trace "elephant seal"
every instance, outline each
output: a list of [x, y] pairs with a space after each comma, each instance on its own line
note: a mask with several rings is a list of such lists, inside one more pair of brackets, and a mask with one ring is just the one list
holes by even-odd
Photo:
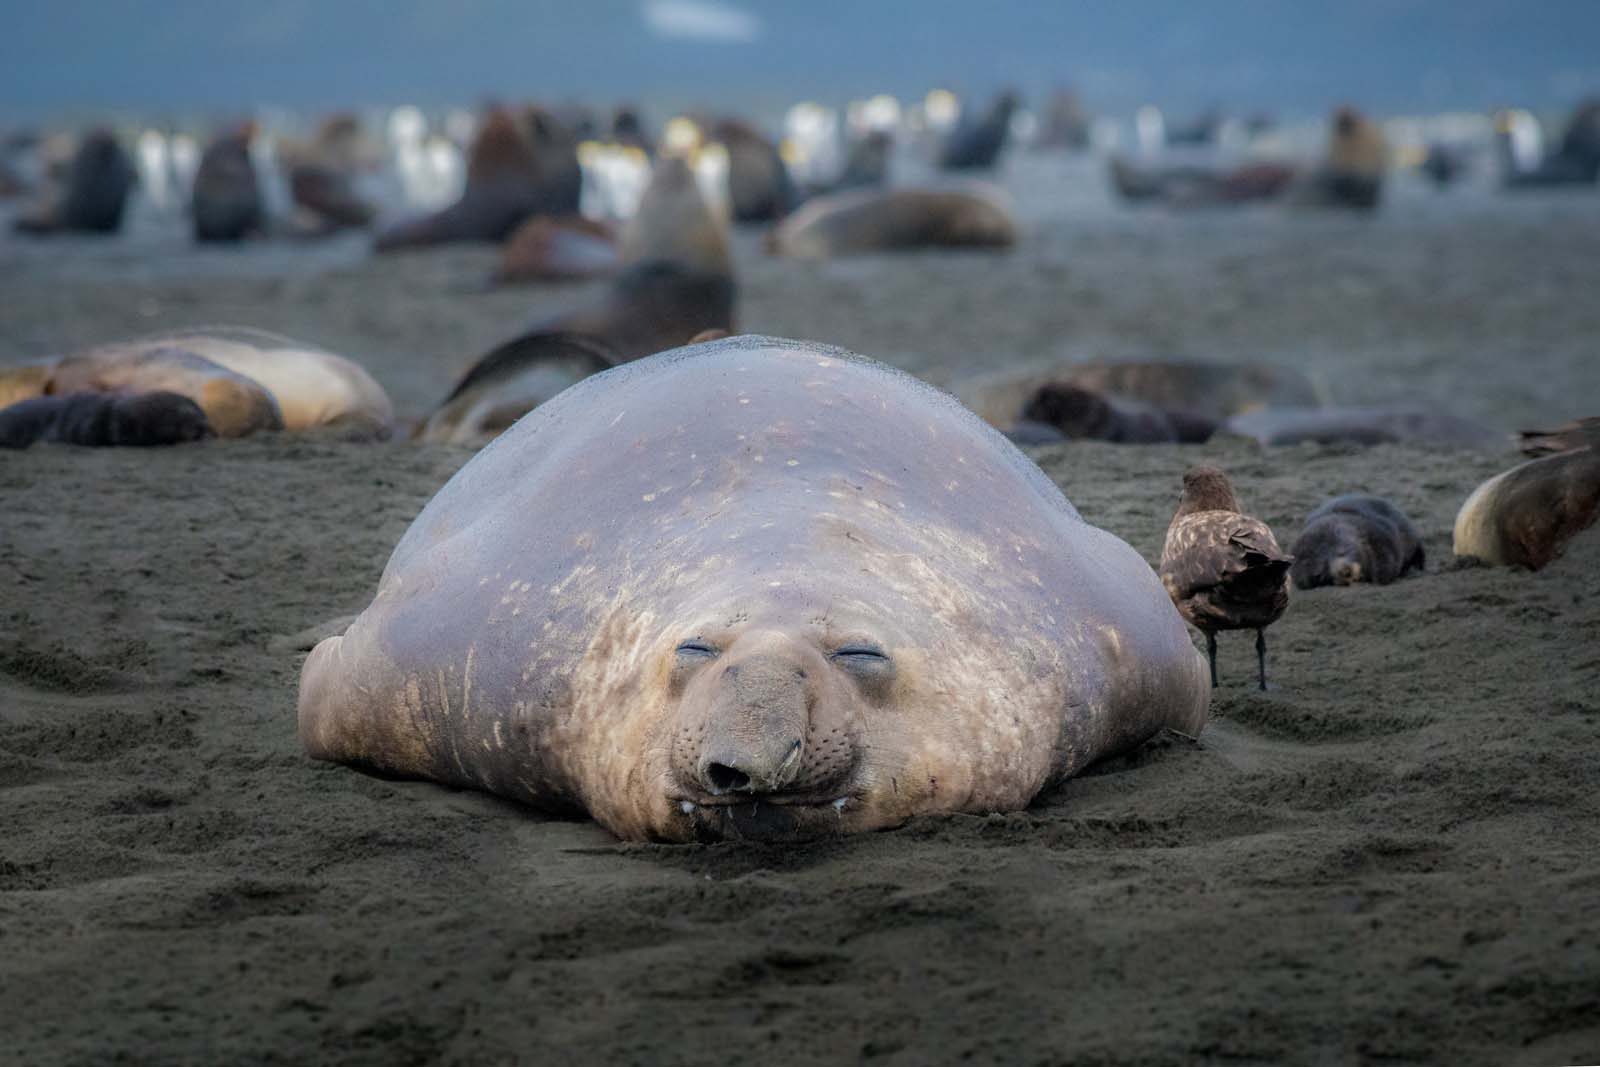
[[214, 431], [221, 437], [241, 437], [259, 430], [324, 431], [355, 440], [388, 439], [393, 429], [393, 408], [385, 391], [364, 369], [348, 359], [272, 333], [240, 327], [212, 326], [181, 330], [97, 346], [62, 358], [49, 367], [41, 392], [56, 395], [86, 391], [175, 392], [193, 399], [204, 411]]
[[1591, 446], [1565, 451], [1525, 462], [1482, 483], [1464, 502], [1455, 520], [1453, 549], [1457, 556], [1476, 558], [1495, 565], [1518, 565], [1537, 571], [1559, 557], [1571, 539], [1600, 519], [1600, 449]]
[[998, 96], [982, 119], [975, 123], [959, 125], [947, 138], [940, 149], [939, 166], [945, 170], [972, 170], [993, 168], [1008, 139], [1011, 119], [1019, 103], [1017, 95], [1009, 90]]
[[111, 131], [102, 128], [89, 131], [76, 148], [61, 187], [24, 215], [15, 220], [13, 228], [19, 232], [39, 235], [60, 232], [112, 233], [120, 228], [129, 196], [137, 182], [137, 171], [131, 159]]
[[394, 427], [393, 406], [385, 390], [364, 368], [346, 358], [267, 331], [231, 326], [209, 326], [162, 334], [125, 344], [122, 348], [176, 347], [260, 384], [271, 393], [281, 413], [283, 428], [294, 433], [321, 429], [352, 440], [387, 440]]
[[1504, 444], [1504, 435], [1474, 422], [1450, 414], [1416, 409], [1367, 407], [1331, 408], [1268, 407], [1234, 415], [1223, 422], [1218, 432], [1252, 438], [1264, 446], [1281, 446], [1309, 442], [1374, 444], [1398, 442], [1430, 442], [1494, 448]]
[[266, 223], [265, 205], [249, 148], [256, 132], [253, 123], [246, 123], [216, 138], [203, 153], [194, 180], [191, 197], [194, 239], [199, 242], [236, 242], [247, 236], [263, 233]]
[[373, 601], [343, 635], [320, 642], [303, 665], [298, 703], [299, 735], [310, 757], [491, 792], [545, 809], [588, 813], [620, 838], [665, 840], [794, 837], [888, 828], [920, 813], [1012, 811], [1099, 758], [1132, 748], [1166, 727], [1197, 734], [1210, 706], [1204, 665], [1150, 566], [1125, 542], [1088, 524], [1037, 467], [945, 394], [900, 372], [827, 345], [738, 336], [644, 359], [583, 381], [532, 413], [465, 465], [425, 508], [391, 555]]
[[201, 408], [187, 397], [164, 390], [144, 393], [86, 392], [60, 396], [39, 396], [0, 409], [0, 448], [24, 449], [38, 442], [100, 447], [129, 446], [163, 446], [195, 441], [215, 436]]
[[813, 198], [777, 226], [768, 237], [767, 248], [771, 253], [798, 258], [824, 259], [853, 254], [931, 248], [1005, 248], [1016, 243], [1016, 226], [998, 190], [860, 189]]
[[1317, 406], [1320, 394], [1307, 378], [1291, 369], [1262, 364], [1175, 360], [1105, 361], [1063, 364], [976, 376], [952, 387], [961, 400], [992, 425], [1003, 430], [1011, 429], [1045, 386], [1065, 384], [1103, 397], [1129, 401], [1159, 410], [1175, 421], [1180, 441], [1204, 441], [1217, 424], [1238, 413], [1268, 406]]
[[1291, 547], [1294, 560], [1289, 572], [1296, 586], [1302, 589], [1359, 583], [1390, 584], [1411, 568], [1422, 569], [1426, 561], [1420, 534], [1412, 521], [1395, 505], [1379, 497], [1363, 494], [1347, 494], [1327, 500], [1311, 512], [1301, 533]]
[[683, 345], [709, 329], [732, 329], [736, 291], [724, 228], [705, 203], [684, 159], [668, 156], [657, 163], [652, 180], [620, 241], [620, 255], [629, 264], [614, 280], [600, 303], [537, 322], [479, 359], [417, 431], [420, 440], [458, 444], [484, 441], [576, 380], [616, 364]]
[[[525, 113], [521, 121], [506, 109], [495, 107], [488, 111], [469, 152], [465, 187], [457, 202], [437, 213], [397, 224], [381, 233], [374, 242], [374, 251], [383, 252], [448, 243], [503, 241], [528, 217], [540, 214], [577, 215], [582, 173], [577, 172], [576, 147], [556, 131], [555, 119], [543, 113]], [[578, 187], [573, 186], [572, 175], [578, 175]]]

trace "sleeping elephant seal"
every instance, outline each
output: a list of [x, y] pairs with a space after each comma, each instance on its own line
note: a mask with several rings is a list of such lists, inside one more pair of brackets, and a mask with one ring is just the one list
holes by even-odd
[[1379, 585], [1392, 583], [1413, 567], [1420, 570], [1426, 565], [1420, 534], [1410, 519], [1398, 507], [1379, 497], [1362, 494], [1348, 494], [1325, 501], [1310, 513], [1304, 529], [1290, 549], [1294, 559], [1289, 574], [1300, 589], [1365, 582]]
[[[206, 411], [220, 437], [234, 437], [259, 429], [322, 430], [353, 440], [385, 440], [393, 433], [393, 407], [385, 391], [363, 368], [348, 359], [269, 332], [242, 327], [212, 326], [172, 332], [99, 347], [59, 362], [48, 391], [55, 393], [87, 388], [145, 390], [167, 387], [195, 399]], [[271, 411], [253, 394], [264, 391]], [[171, 376], [163, 386], [155, 380], [161, 374]]]
[[1016, 225], [997, 190], [861, 189], [821, 196], [808, 202], [775, 229], [768, 239], [768, 251], [789, 257], [819, 259], [862, 253], [930, 248], [1005, 248], [1016, 243]]
[[1457, 556], [1476, 558], [1495, 565], [1519, 565], [1537, 571], [1561, 555], [1568, 541], [1600, 519], [1600, 448], [1583, 447], [1528, 461], [1484, 482], [1468, 497], [1458, 513], [1454, 527], [1454, 551]]
[[172, 392], [158, 391], [144, 393], [84, 392], [61, 396], [39, 396], [0, 409], [0, 448], [24, 449], [38, 442], [100, 447], [172, 445], [215, 436], [202, 409], [187, 397]]
[[1197, 734], [1210, 705], [1205, 666], [1150, 566], [1123, 541], [1088, 524], [1034, 464], [946, 395], [900, 372], [829, 346], [738, 336], [644, 359], [583, 381], [528, 416], [463, 467], [422, 512], [391, 555], [374, 600], [343, 635], [320, 642], [303, 665], [298, 705], [300, 737], [312, 757], [499, 794], [546, 809], [585, 811], [621, 838], [668, 840], [802, 836], [887, 828], [919, 813], [1011, 811], [1098, 759], [1140, 744], [1166, 727]]

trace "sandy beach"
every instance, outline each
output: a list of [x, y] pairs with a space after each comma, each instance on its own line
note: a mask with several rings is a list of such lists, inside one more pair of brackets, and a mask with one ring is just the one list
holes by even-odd
[[[0, 1057], [19, 1064], [697, 1062], [1352, 1063], [1578, 1064], [1600, 1053], [1600, 529], [1539, 574], [1453, 562], [1450, 531], [1460, 501], [1517, 453], [1417, 446], [1053, 446], [1029, 452], [1085, 515], [1155, 561], [1187, 464], [1218, 463], [1286, 547], [1314, 505], [1338, 492], [1373, 491], [1401, 505], [1423, 530], [1428, 569], [1395, 585], [1301, 592], [1270, 634], [1272, 690], [1256, 692], [1250, 635], [1224, 635], [1213, 720], [1197, 742], [1168, 735], [1015, 814], [921, 819], [899, 830], [791, 847], [623, 845], [598, 827], [427, 784], [386, 782], [304, 758], [294, 732], [300, 632], [366, 606], [392, 546], [470, 450], [265, 435], [154, 451], [47, 447], [0, 455]], [[1015, 251], [800, 263], [764, 258], [756, 231], [736, 235], [742, 330], [838, 343], [945, 385], [1004, 367], [1103, 357], [1168, 356], [1264, 361], [1303, 370], [1337, 403], [1425, 403], [1509, 431], [1600, 412], [1600, 202], [1592, 191], [1519, 197], [1402, 187], [1373, 219], [1262, 210], [1185, 214], [1112, 210], [1092, 174], [1060, 159], [1019, 157], [1006, 172], [1026, 233]], [[493, 250], [454, 249], [373, 259], [364, 239], [198, 252], [176, 231], [137, 238], [0, 239], [0, 362], [15, 363], [168, 327], [227, 322], [281, 331], [359, 360], [386, 386], [404, 417], [422, 416], [476, 357], [528, 320], [586, 298], [594, 286], [484, 289]]]

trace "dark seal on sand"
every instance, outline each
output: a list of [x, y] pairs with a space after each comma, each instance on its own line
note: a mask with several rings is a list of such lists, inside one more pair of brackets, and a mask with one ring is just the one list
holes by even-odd
[[860, 189], [814, 198], [785, 220], [769, 235], [768, 250], [789, 257], [823, 259], [852, 254], [932, 248], [1004, 248], [1016, 243], [1016, 225], [998, 190]]
[[215, 436], [203, 411], [190, 399], [177, 393], [157, 391], [148, 393], [88, 392], [59, 396], [40, 396], [0, 409], [0, 448], [23, 449], [39, 442], [101, 447], [173, 445]]
[[299, 702], [300, 737], [313, 757], [495, 793], [546, 809], [585, 811], [622, 838], [672, 840], [826, 835], [892, 827], [919, 813], [1011, 811], [1100, 758], [1134, 747], [1166, 728], [1197, 734], [1209, 708], [1204, 666], [1149, 565], [1123, 541], [1088, 524], [1030, 461], [946, 395], [898, 371], [827, 346], [747, 336], [691, 346], [593, 376], [535, 411], [464, 466], [423, 511], [392, 554], [373, 602], [343, 635], [320, 642], [303, 666]]
[[265, 206], [249, 148], [256, 132], [252, 123], [246, 123], [216, 138], [204, 152], [195, 176], [191, 199], [191, 207], [195, 240], [202, 242], [234, 242], [263, 231], [266, 223]]
[[1395, 505], [1379, 497], [1362, 494], [1349, 494], [1330, 499], [1312, 511], [1301, 534], [1290, 548], [1294, 559], [1290, 572], [1296, 586], [1303, 589], [1360, 583], [1390, 584], [1411, 568], [1422, 569], [1426, 562], [1420, 534], [1410, 519]]

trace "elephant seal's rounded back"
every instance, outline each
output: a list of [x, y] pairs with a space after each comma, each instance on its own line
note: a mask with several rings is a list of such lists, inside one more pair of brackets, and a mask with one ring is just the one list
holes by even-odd
[[654, 356], [587, 379], [531, 413], [462, 468], [413, 523], [391, 556], [373, 602], [344, 635], [321, 642], [304, 664], [299, 701], [300, 734], [311, 756], [493, 792], [552, 809], [585, 810], [622, 837], [663, 839], [825, 833], [888, 827], [921, 812], [1011, 810], [1095, 760], [1139, 743], [1165, 727], [1197, 733], [1210, 703], [1204, 666], [1151, 567], [1123, 541], [1086, 523], [1037, 467], [948, 396], [896, 370], [827, 346], [741, 336]]
[[1466, 499], [1454, 524], [1454, 551], [1457, 556], [1472, 557], [1497, 565], [1521, 565], [1537, 571], [1559, 557], [1571, 539], [1600, 519], [1600, 449], [1585, 447], [1525, 462], [1484, 482]]
[[1348, 494], [1325, 501], [1309, 514], [1304, 529], [1291, 548], [1294, 561], [1289, 572], [1297, 587], [1304, 589], [1357, 583], [1390, 584], [1411, 568], [1421, 569], [1426, 563], [1420, 533], [1406, 514], [1387, 500], [1366, 494]]
[[770, 251], [790, 257], [821, 259], [853, 254], [926, 248], [1004, 248], [1016, 243], [1016, 227], [997, 190], [857, 189], [812, 199], [777, 227], [769, 241]]

